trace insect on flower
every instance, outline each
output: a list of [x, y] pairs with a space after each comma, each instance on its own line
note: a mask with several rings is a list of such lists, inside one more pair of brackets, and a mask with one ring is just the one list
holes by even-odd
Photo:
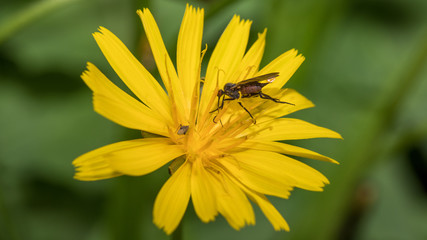
[[187, 132], [189, 128], [189, 126], [187, 125], [180, 125], [180, 126], [177, 132], [178, 135], [185, 135]]
[[[191, 201], [197, 216], [204, 222], [212, 222], [220, 214], [236, 230], [256, 223], [253, 205], [257, 205], [276, 231], [282, 230], [289, 231], [289, 225], [280, 213], [269, 200], [268, 196], [287, 199], [294, 188], [320, 192], [329, 181], [322, 173], [293, 157], [302, 157], [336, 163], [333, 159], [313, 151], [281, 142], [288, 140], [319, 138], [342, 138], [340, 134], [299, 119], [284, 117], [289, 114], [315, 105], [295, 90], [283, 87], [305, 59], [295, 48], [282, 53], [265, 66], [260, 66], [266, 42], [266, 30], [259, 34], [257, 39], [249, 48], [247, 44], [252, 21], [234, 15], [218, 41], [207, 64], [205, 78], [199, 78], [202, 71], [202, 58], [207, 50], [202, 50], [204, 18], [204, 10], [187, 5], [178, 35], [176, 63], [170, 58], [156, 22], [149, 9], [138, 10], [161, 80], [157, 79], [144, 67], [119, 38], [106, 28], [100, 27], [93, 35], [100, 49], [115, 72], [133, 94], [129, 94], [117, 86], [91, 62], [81, 76], [93, 93], [93, 103], [95, 111], [112, 121], [127, 128], [140, 131], [145, 135], [141, 138], [121, 141], [98, 148], [80, 156], [73, 161], [76, 171], [74, 178], [83, 181], [91, 181], [114, 178], [125, 175], [137, 177], [149, 174], [169, 164], [170, 176], [158, 193], [153, 208], [153, 223], [167, 234], [172, 234], [179, 225]], [[216, 124], [215, 119], [228, 119], [221, 128]], [[254, 121], [246, 121], [250, 118], [235, 102], [239, 103]], [[238, 111], [239, 115], [232, 115], [234, 106]], [[220, 73], [225, 75], [218, 86]], [[254, 126], [255, 118], [260, 122]], [[218, 109], [218, 114], [212, 119]]]
[[[292, 105], [296, 105], [288, 102], [281, 101], [266, 94], [262, 92], [262, 88], [275, 80], [275, 78], [279, 76], [279, 72], [270, 73], [241, 81], [237, 83], [227, 83], [224, 85], [224, 89], [220, 89], [217, 94], [218, 98], [218, 108], [211, 112], [222, 109], [225, 101], [235, 100], [240, 100], [242, 98], [246, 98], [259, 96], [260, 98], [265, 99], [271, 100], [277, 103], [282, 103]], [[256, 124], [256, 120], [249, 111], [243, 105], [240, 101], [237, 103], [246, 111]], [[212, 120], [215, 122], [216, 117]], [[226, 96], [231, 97], [226, 99]], [[222, 96], [222, 101], [220, 100]], [[260, 82], [265, 81], [267, 82]]]

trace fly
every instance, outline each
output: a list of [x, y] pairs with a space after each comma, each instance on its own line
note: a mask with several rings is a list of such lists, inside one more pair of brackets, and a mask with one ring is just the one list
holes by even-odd
[[[282, 103], [292, 105], [294, 106], [295, 104], [279, 100], [268, 95], [262, 92], [262, 88], [275, 80], [275, 78], [279, 76], [279, 72], [270, 73], [241, 81], [237, 83], [226, 83], [223, 89], [218, 90], [217, 96], [218, 98], [218, 108], [211, 112], [222, 109], [225, 101], [237, 100], [241, 98], [257, 97], [258, 96], [263, 99], [267, 99], [273, 101], [277, 103]], [[256, 121], [252, 115], [243, 105], [239, 100], [238, 103], [249, 115], [253, 120], [255, 125]], [[265, 80], [268, 82], [260, 82]], [[227, 95], [230, 98], [226, 98]], [[213, 120], [215, 121], [216, 116]], [[220, 100], [222, 96], [222, 101]]]
[[189, 128], [189, 126], [187, 125], [180, 125], [180, 126], [177, 132], [178, 135], [185, 135], [187, 132]]

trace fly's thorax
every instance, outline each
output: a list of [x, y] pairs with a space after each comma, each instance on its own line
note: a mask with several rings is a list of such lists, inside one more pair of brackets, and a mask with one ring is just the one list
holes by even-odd
[[234, 99], [238, 99], [240, 98], [240, 94], [239, 91], [229, 91], [231, 92], [226, 92], [226, 96], [227, 95], [232, 98]]
[[223, 95], [224, 94], [234, 99], [238, 99], [240, 96], [240, 95], [236, 87], [236, 84], [230, 83], [226, 83], [224, 86], [224, 90], [219, 90], [217, 96], [219, 97]]
[[226, 83], [224, 86], [224, 91], [227, 92], [231, 91], [233, 87], [234, 88], [236, 85], [237, 84], [230, 83]]

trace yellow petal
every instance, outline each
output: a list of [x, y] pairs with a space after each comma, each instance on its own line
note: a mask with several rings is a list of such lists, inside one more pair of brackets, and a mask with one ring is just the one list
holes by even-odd
[[165, 122], [158, 118], [158, 114], [155, 113], [143, 104], [127, 94], [107, 79], [105, 75], [96, 68], [93, 64], [88, 63], [86, 71], [80, 76], [94, 93], [93, 99], [95, 111], [107, 118], [123, 126], [134, 129], [137, 129], [165, 136], [168, 134]]
[[255, 216], [251, 205], [243, 191], [234, 183], [226, 173], [222, 173], [224, 174], [217, 176], [217, 180], [221, 182], [221, 188], [216, 188], [218, 196], [217, 199], [218, 204], [218, 208], [220, 212], [231, 226], [235, 229], [238, 230], [246, 225], [255, 225]]
[[165, 46], [161, 35], [158, 27], [150, 11], [146, 7], [142, 10], [144, 11], [138, 10], [137, 13], [140, 17], [155, 60], [158, 69], [164, 84], [169, 93], [173, 92], [174, 98], [173, 102], [176, 102], [177, 111], [179, 119], [174, 119], [175, 121], [182, 122], [188, 121], [189, 116], [189, 112], [186, 112], [184, 96], [181, 84], [176, 71], [170, 58]]
[[275, 59], [262, 69], [258, 74], [261, 75], [274, 72], [278, 72], [281, 74], [276, 78], [274, 82], [266, 86], [265, 89], [271, 88], [274, 89], [278, 89], [282, 88], [285, 83], [286, 83], [299, 67], [305, 59], [301, 54], [297, 56], [297, 52], [294, 48], [284, 53]]
[[202, 163], [202, 159], [196, 159], [193, 163], [191, 179], [191, 196], [195, 211], [199, 217], [203, 222], [208, 222], [214, 220], [217, 213], [216, 200], [216, 196], [214, 190], [214, 180], [210, 172], [205, 169]]
[[253, 77], [256, 72], [258, 72], [259, 65], [262, 59], [263, 54], [265, 45], [266, 28], [263, 33], [258, 33], [258, 38], [248, 51], [244, 56], [242, 60], [230, 80], [232, 82], [236, 82]]
[[154, 111], [158, 112], [160, 117], [170, 120], [170, 109], [167, 95], [157, 81], [152, 76], [130, 52], [124, 44], [112, 33], [107, 28], [100, 27], [98, 32], [93, 34], [95, 39], [104, 55], [110, 64], [121, 79], [138, 98]]
[[184, 152], [180, 146], [171, 144], [169, 139], [165, 138], [144, 138], [146, 139], [141, 139], [140, 144], [135, 146], [113, 152], [108, 155], [108, 160], [112, 168], [121, 173], [128, 175], [140, 176], [141, 175], [147, 174], [161, 167], [170, 161], [184, 154]]
[[190, 196], [191, 184], [190, 180], [191, 178], [191, 164], [186, 162], [173, 174], [163, 186], [156, 198], [153, 211], [153, 221], [159, 228], [163, 228], [167, 234], [171, 234], [175, 230], [182, 218], [184, 214], [187, 207]]
[[286, 231], [290, 231], [289, 226], [283, 217], [271, 203], [264, 195], [250, 191], [245, 189], [246, 194], [258, 205], [264, 214], [273, 226], [276, 231], [284, 230]]
[[235, 184], [246, 193], [247, 196], [260, 207], [263, 212], [273, 226], [276, 231], [283, 230], [289, 231], [289, 227], [286, 221], [285, 220], [277, 210], [264, 195], [257, 192], [251, 189], [250, 189], [241, 183], [241, 182], [234, 178], [230, 178], [233, 182]]
[[251, 21], [240, 20], [240, 17], [235, 15], [230, 22], [220, 38], [213, 52], [208, 64], [205, 81], [201, 98], [200, 112], [204, 113], [210, 98], [211, 98], [212, 94], [217, 95], [214, 91], [217, 84], [221, 89], [225, 83], [230, 81], [231, 75], [235, 72], [238, 65], [242, 59], [246, 49], [249, 33]]
[[296, 91], [292, 89], [279, 89], [271, 93], [269, 91], [268, 93], [272, 98], [277, 98], [282, 101], [294, 104], [294, 105], [287, 104], [283, 103], [277, 103], [270, 100], [258, 99], [254, 99], [257, 101], [265, 101], [260, 107], [263, 109], [259, 113], [254, 115], [258, 124], [272, 119], [281, 117], [300, 110], [312, 107], [315, 105], [309, 100], [300, 94]]
[[129, 148], [132, 148], [141, 145], [142, 139], [138, 139], [136, 140], [132, 140], [119, 142], [102, 147], [89, 152], [77, 158], [73, 161], [73, 165], [75, 166], [77, 171], [75, 175], [76, 179], [88, 181], [95, 180], [110, 178], [122, 175], [122, 174], [116, 171], [110, 164], [108, 160], [109, 155], [114, 152]]
[[313, 191], [322, 191], [322, 187], [329, 182], [325, 176], [313, 168], [301, 162], [281, 154], [266, 151], [250, 150], [234, 153], [233, 156], [239, 161], [239, 165], [243, 172], [244, 171], [256, 173], [258, 170], [258, 174], [265, 176], [270, 175], [272, 179], [276, 179], [276, 181], [282, 181], [286, 187], [286, 185], [293, 186]]
[[186, 107], [190, 112], [191, 102], [191, 96], [192, 96], [194, 87], [199, 88], [200, 82], [200, 59], [203, 30], [203, 24], [204, 10], [198, 8], [197, 10], [187, 4], [186, 10], [182, 22], [178, 37], [177, 48], [177, 67], [179, 79], [181, 82], [184, 95], [186, 102]]
[[325, 161], [334, 163], [339, 164], [338, 162], [333, 159], [315, 152], [310, 150], [299, 147], [292, 145], [279, 142], [256, 141], [251, 140], [247, 140], [238, 147], [244, 148], [258, 150], [275, 152], [290, 155], [302, 157], [312, 159]]
[[281, 173], [276, 169], [267, 168], [257, 169], [250, 165], [240, 162], [244, 162], [247, 160], [239, 157], [240, 155], [231, 155], [233, 156], [222, 158], [220, 163], [240, 181], [249, 188], [261, 193], [265, 194], [279, 197], [284, 198], [288, 198], [293, 188], [293, 185], [283, 180], [283, 177], [281, 177]]
[[247, 136], [251, 139], [256, 140], [270, 141], [291, 140], [301, 139], [320, 138], [337, 138], [342, 139], [341, 135], [331, 130], [321, 127], [312, 124], [298, 119], [285, 118], [281, 118], [258, 124], [251, 125], [247, 130], [238, 136], [239, 137]]

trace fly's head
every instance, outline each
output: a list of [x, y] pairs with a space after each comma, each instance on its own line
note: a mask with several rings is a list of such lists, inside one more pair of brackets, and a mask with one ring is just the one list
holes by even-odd
[[224, 92], [221, 88], [220, 90], [218, 90], [217, 96], [220, 97], [224, 94]]

